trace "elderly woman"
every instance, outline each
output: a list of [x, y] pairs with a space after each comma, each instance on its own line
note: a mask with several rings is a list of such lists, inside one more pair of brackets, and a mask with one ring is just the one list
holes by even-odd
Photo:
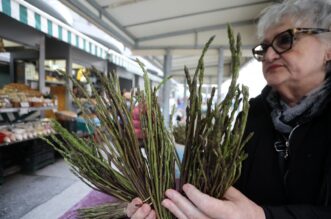
[[[263, 63], [263, 72], [268, 85], [259, 96], [250, 101], [251, 106], [246, 131], [247, 133], [254, 132], [254, 136], [246, 146], [248, 157], [243, 164], [242, 175], [234, 187], [230, 187], [225, 194], [224, 199], [219, 200], [202, 193], [193, 186], [189, 184], [184, 185], [185, 197], [174, 190], [166, 190], [167, 198], [162, 202], [163, 206], [170, 210], [176, 217], [182, 219], [197, 218], [248, 219], [327, 218], [331, 219], [331, 81], [330, 77], [331, 69], [331, 3], [327, 0], [290, 0], [273, 5], [265, 10], [258, 24], [258, 32], [262, 43], [252, 50], [255, 58]], [[134, 207], [142, 201], [137, 198], [132, 201], [127, 210], [128, 215], [132, 218], [155, 218], [155, 212], [146, 204], [139, 208]]]

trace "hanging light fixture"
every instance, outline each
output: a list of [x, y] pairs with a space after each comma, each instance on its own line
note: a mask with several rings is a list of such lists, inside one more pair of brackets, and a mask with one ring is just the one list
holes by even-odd
[[0, 52], [6, 52], [3, 38], [0, 38]]

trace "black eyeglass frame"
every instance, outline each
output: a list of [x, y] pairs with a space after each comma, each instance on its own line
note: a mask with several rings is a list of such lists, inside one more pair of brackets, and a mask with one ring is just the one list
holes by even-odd
[[[252, 49], [253, 57], [258, 61], [263, 61], [266, 53], [270, 46], [277, 54], [279, 54], [280, 55], [288, 51], [292, 48], [294, 39], [296, 34], [301, 33], [312, 35], [328, 32], [331, 32], [329, 29], [321, 28], [293, 28], [284, 31], [276, 35], [273, 39], [270, 44], [262, 43], [258, 45]], [[286, 49], [281, 51], [278, 51], [273, 44], [277, 40], [279, 36], [284, 34], [284, 33], [288, 32], [290, 34], [291, 38], [291, 40], [289, 48]], [[256, 50], [258, 47], [262, 47], [263, 50], [258, 51]], [[257, 54], [259, 53], [263, 52], [262, 53], [264, 54]]]

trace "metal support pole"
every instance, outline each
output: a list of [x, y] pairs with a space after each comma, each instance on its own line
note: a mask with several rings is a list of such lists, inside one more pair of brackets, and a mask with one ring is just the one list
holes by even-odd
[[218, 67], [217, 84], [218, 89], [217, 96], [217, 101], [220, 102], [221, 100], [221, 86], [223, 82], [224, 72], [224, 50], [223, 48], [219, 48], [219, 52]]
[[45, 90], [45, 38], [44, 36], [40, 38], [39, 47], [39, 67], [38, 65], [39, 71], [39, 91], [44, 94]]
[[11, 54], [10, 59], [10, 65], [9, 63], [10, 69], [10, 81], [11, 83], [16, 82], [17, 82], [16, 79], [14, 68], [15, 68], [14, 61], [14, 59]]
[[[170, 121], [169, 101], [170, 97], [171, 90], [171, 86], [170, 81], [168, 81], [164, 84], [163, 89], [163, 110], [164, 120], [166, 127], [169, 127]], [[164, 72], [164, 76], [165, 78], [169, 76], [171, 72], [172, 64], [172, 58], [171, 51], [167, 49], [166, 54], [164, 57], [164, 66], [163, 68]]]
[[[73, 108], [72, 104], [73, 98], [70, 92], [73, 88], [73, 84], [71, 80], [67, 76], [66, 87], [66, 109], [69, 110], [73, 110]], [[72, 58], [71, 49], [69, 49], [69, 53], [66, 62], [66, 73], [70, 76], [72, 76]]]

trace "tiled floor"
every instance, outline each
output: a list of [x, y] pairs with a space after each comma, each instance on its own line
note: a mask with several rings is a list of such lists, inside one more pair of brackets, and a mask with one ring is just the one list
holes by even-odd
[[53, 164], [39, 170], [33, 174], [28, 175], [19, 173], [5, 178], [5, 180], [2, 186], [0, 186], [0, 218], [5, 219], [16, 219], [20, 218], [27, 219], [57, 219], [92, 190], [79, 180], [74, 174], [70, 172], [68, 165], [61, 158]]
[[[60, 217], [68, 210], [77, 203], [91, 191], [92, 189], [82, 182], [70, 171], [68, 166], [63, 159], [58, 159], [55, 163], [37, 171], [32, 174], [28, 174], [18, 173], [5, 178], [4, 182], [0, 187], [0, 219], [17, 219], [21, 218], [26, 219], [55, 219]], [[182, 146], [177, 146], [177, 150], [180, 158], [182, 158], [184, 149]], [[177, 168], [176, 175], [179, 176], [179, 172]]]

